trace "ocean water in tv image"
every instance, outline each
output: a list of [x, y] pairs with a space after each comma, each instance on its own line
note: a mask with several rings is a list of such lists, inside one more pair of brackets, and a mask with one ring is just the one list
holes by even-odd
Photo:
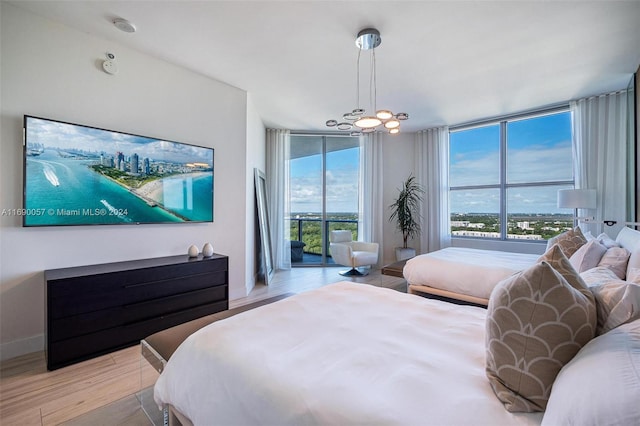
[[213, 182], [213, 177], [211, 173], [203, 173], [190, 176], [186, 176], [179, 175], [163, 179], [161, 180], [162, 190], [158, 196], [153, 198], [161, 203], [165, 208], [170, 210], [176, 214], [194, 221], [212, 221], [212, 213], [211, 206], [213, 201], [211, 189]]
[[25, 206], [28, 213], [25, 219], [26, 226], [51, 225], [146, 223], [198, 221], [212, 221], [213, 185], [213, 174], [212, 170], [193, 173], [178, 174], [156, 179], [134, 190], [129, 189], [95, 170], [93, 166], [99, 163], [99, 158], [79, 158], [75, 156], [66, 156], [58, 150], [45, 149], [36, 155], [28, 155], [26, 159]]

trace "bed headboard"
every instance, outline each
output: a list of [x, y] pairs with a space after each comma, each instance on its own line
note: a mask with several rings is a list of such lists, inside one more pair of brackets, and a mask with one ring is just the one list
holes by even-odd
[[616, 240], [619, 244], [631, 253], [628, 263], [627, 270], [627, 276], [630, 276], [631, 268], [640, 268], [640, 232], [624, 226], [617, 235]]
[[627, 227], [623, 227], [617, 235], [616, 240], [621, 246], [625, 248], [631, 252], [633, 252], [640, 243], [640, 232]]

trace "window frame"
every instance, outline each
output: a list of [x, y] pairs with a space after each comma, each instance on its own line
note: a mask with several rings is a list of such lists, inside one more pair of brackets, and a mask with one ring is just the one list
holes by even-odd
[[[547, 181], [541, 182], [537, 181], [516, 183], [507, 183], [507, 165], [508, 155], [507, 150], [508, 140], [507, 127], [510, 122], [526, 120], [561, 113], [569, 113], [573, 123], [573, 114], [569, 105], [564, 105], [500, 117], [449, 127], [449, 135], [456, 132], [494, 125], [499, 125], [499, 183], [492, 184], [449, 186], [449, 195], [454, 191], [481, 189], [499, 189], [499, 206], [500, 238], [472, 236], [452, 235], [453, 238], [507, 242], [521, 242], [521, 240], [508, 237], [507, 195], [509, 189], [515, 188], [557, 186], [566, 186], [575, 187], [575, 177], [573, 164], [574, 158], [572, 160], [571, 180]], [[526, 240], [533, 243], [546, 244], [546, 240]], [[449, 218], [451, 218], [451, 205], [449, 205]]]
[[[329, 252], [329, 237], [330, 225], [329, 214], [327, 211], [327, 172], [329, 168], [327, 164], [327, 155], [334, 151], [328, 149], [329, 139], [334, 138], [348, 138], [357, 141], [357, 145], [348, 149], [355, 148], [362, 149], [359, 138], [352, 136], [348, 133], [304, 132], [292, 131], [289, 135], [293, 138], [303, 138], [307, 137], [314, 138], [321, 143], [321, 152], [317, 153], [321, 158], [321, 189], [322, 193], [321, 208], [321, 221], [320, 228], [322, 243], [321, 257], [320, 262], [307, 263], [301, 262], [291, 263], [292, 268], [317, 267], [333, 267], [342, 266], [328, 260], [332, 257]], [[362, 189], [360, 186], [360, 177], [358, 177], [358, 198]], [[361, 221], [361, 211], [357, 212], [358, 217], [357, 221]], [[289, 192], [287, 202], [290, 203], [290, 194]], [[291, 175], [289, 178], [288, 186], [291, 184]], [[359, 171], [362, 166], [358, 163]], [[359, 153], [359, 161], [361, 161], [361, 156]], [[294, 220], [290, 216], [289, 221]], [[292, 224], [289, 223], [289, 231]], [[287, 161], [292, 161], [290, 157]], [[289, 211], [289, 216], [293, 213]]]

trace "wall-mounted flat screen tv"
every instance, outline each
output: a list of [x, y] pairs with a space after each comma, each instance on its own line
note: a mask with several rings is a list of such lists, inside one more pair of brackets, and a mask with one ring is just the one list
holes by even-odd
[[24, 181], [23, 226], [139, 224], [213, 222], [213, 208], [214, 150], [210, 148], [25, 115], [24, 120]]

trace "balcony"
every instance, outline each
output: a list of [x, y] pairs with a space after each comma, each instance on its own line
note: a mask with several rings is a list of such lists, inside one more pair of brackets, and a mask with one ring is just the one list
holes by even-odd
[[[291, 242], [300, 241], [304, 243], [304, 247], [297, 249], [292, 246], [292, 266], [305, 266], [336, 265], [329, 253], [329, 232], [333, 230], [338, 230], [342, 229], [351, 230], [357, 237], [358, 219], [328, 219], [324, 220], [324, 228], [322, 225], [323, 219], [317, 218], [297, 217], [288, 219], [290, 223], [290, 230]], [[323, 248], [326, 255], [323, 262]], [[322, 229], [324, 229], [324, 235], [322, 235]], [[299, 251], [294, 253], [295, 249]]]

